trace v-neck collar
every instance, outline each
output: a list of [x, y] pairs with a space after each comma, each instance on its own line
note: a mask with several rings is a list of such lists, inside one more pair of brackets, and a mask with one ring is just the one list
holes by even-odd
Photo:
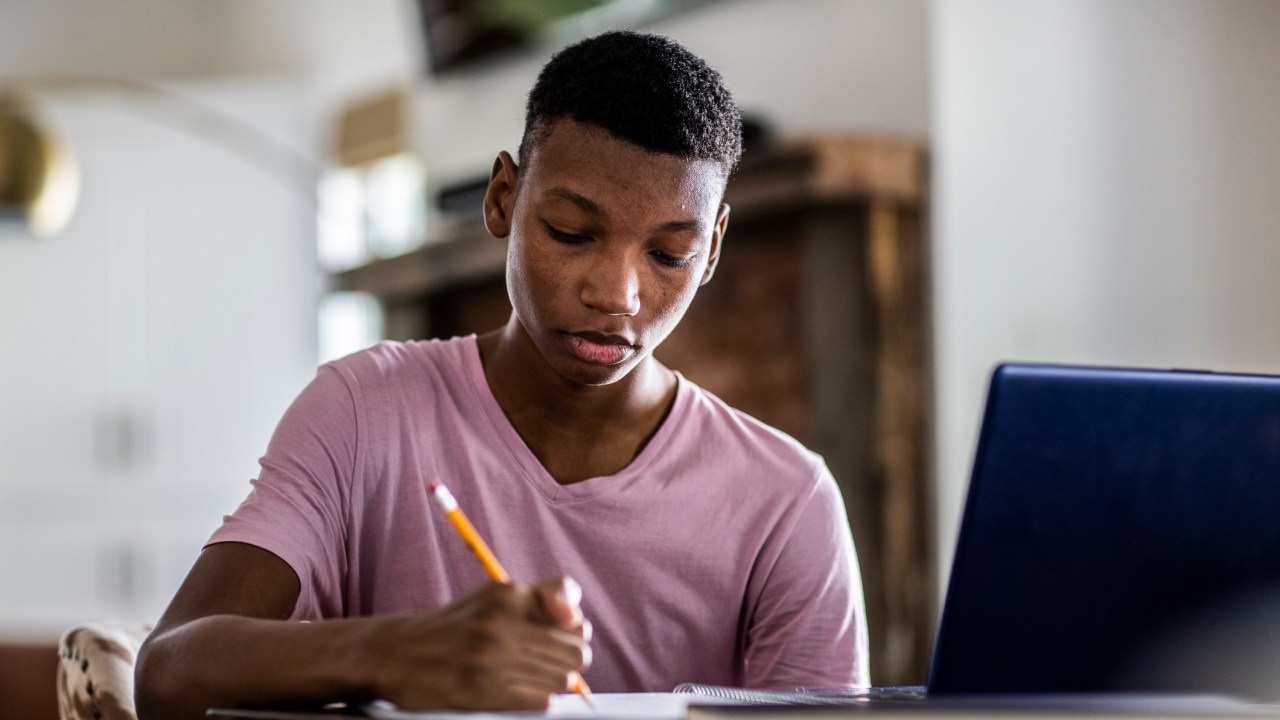
[[586, 500], [621, 488], [644, 477], [649, 466], [663, 452], [687, 414], [686, 410], [691, 398], [692, 389], [685, 378], [676, 370], [677, 388], [672, 408], [643, 449], [626, 467], [613, 475], [593, 477], [567, 485], [561, 485], [549, 473], [513, 426], [494, 396], [485, 376], [476, 336], [470, 335], [463, 338], [463, 352], [466, 369], [475, 398], [491, 425], [494, 433], [510, 454], [513, 464], [524, 478], [550, 503], [568, 503]]

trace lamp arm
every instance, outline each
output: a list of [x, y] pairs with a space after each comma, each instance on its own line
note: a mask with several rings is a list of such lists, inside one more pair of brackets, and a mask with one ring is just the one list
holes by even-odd
[[141, 116], [201, 140], [254, 166], [298, 192], [300, 188], [307, 188], [306, 201], [315, 206], [314, 188], [322, 174], [320, 166], [310, 158], [245, 121], [208, 104], [151, 82], [119, 77], [78, 74], [42, 74], [38, 75], [0, 76], [0, 97], [13, 88], [27, 91], [87, 87], [113, 87], [148, 96], [161, 98], [173, 107], [182, 111], [181, 119], [160, 114], [136, 113]]

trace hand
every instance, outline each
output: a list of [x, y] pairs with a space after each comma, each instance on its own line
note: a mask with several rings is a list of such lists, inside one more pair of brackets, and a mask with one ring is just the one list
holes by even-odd
[[546, 710], [552, 694], [569, 691], [572, 675], [590, 665], [590, 626], [580, 608], [581, 589], [574, 580], [566, 578], [530, 585], [494, 583], [431, 614], [385, 618], [375, 626], [362, 652], [376, 668], [372, 685], [375, 695], [410, 710], [449, 708], [463, 710]]

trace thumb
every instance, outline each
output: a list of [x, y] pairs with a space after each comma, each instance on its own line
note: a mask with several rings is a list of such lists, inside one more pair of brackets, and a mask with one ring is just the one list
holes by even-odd
[[580, 606], [582, 595], [581, 585], [569, 577], [540, 582], [534, 586], [534, 594], [538, 601], [537, 605], [542, 615], [541, 620], [559, 628], [567, 630], [575, 630], [583, 624], [583, 616]]

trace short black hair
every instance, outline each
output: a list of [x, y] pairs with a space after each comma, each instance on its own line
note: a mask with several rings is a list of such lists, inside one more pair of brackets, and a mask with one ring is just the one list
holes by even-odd
[[711, 160], [720, 163], [727, 175], [734, 171], [742, 151], [741, 114], [718, 72], [677, 42], [659, 35], [614, 30], [579, 42], [557, 52], [541, 71], [528, 97], [523, 138], [519, 150], [519, 162], [525, 165], [557, 120], [569, 119], [598, 126], [615, 137], [645, 149], [689, 159]]

